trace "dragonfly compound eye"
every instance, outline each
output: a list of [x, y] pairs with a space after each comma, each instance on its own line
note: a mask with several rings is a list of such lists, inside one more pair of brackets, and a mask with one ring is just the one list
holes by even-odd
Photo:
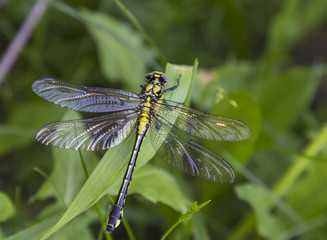
[[161, 75], [159, 79], [160, 83], [164, 86], [166, 86], [168, 83], [168, 79], [165, 75]]
[[147, 82], [151, 82], [149, 81], [153, 80], [153, 75], [154, 74], [150, 73], [146, 75], [145, 80]]

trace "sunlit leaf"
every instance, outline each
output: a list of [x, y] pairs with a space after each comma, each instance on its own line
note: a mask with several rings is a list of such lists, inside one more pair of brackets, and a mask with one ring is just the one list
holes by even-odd
[[1, 192], [0, 193], [0, 203], [1, 201], [0, 208], [0, 222], [6, 221], [8, 218], [12, 217], [15, 213], [15, 209], [13, 204], [10, 199], [5, 193]]

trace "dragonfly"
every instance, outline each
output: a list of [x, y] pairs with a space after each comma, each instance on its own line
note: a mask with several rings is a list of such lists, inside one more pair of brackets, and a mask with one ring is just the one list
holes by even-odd
[[241, 141], [251, 137], [251, 128], [243, 122], [235, 119], [208, 114], [192, 109], [180, 103], [164, 99], [164, 94], [174, 90], [179, 86], [180, 75], [175, 86], [168, 88], [168, 77], [162, 72], [155, 71], [147, 74], [145, 78], [146, 84], [142, 85], [140, 94], [117, 89], [84, 86], [49, 78], [39, 79], [33, 83], [32, 90], [38, 95], [48, 101], [69, 109], [82, 112], [103, 113], [106, 114], [87, 119], [61, 121], [48, 124], [38, 131], [35, 138], [40, 143], [59, 148], [90, 151], [105, 150], [120, 144], [135, 131], [136, 137], [130, 160], [128, 165], [116, 200], [109, 215], [106, 225], [106, 230], [111, 233], [116, 229], [122, 220], [127, 192], [142, 144], [149, 133], [153, 147], [160, 156], [170, 164], [186, 173], [211, 181], [219, 183], [234, 183], [235, 174], [230, 164], [218, 155], [199, 144], [195, 141], [202, 139], [214, 141]]

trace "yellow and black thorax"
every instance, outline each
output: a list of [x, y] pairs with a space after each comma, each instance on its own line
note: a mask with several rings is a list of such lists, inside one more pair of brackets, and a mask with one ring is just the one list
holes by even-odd
[[156, 115], [162, 102], [164, 97], [163, 95], [164, 91], [163, 89], [168, 83], [168, 79], [164, 73], [155, 71], [151, 73], [147, 74], [145, 79], [148, 84], [142, 86], [142, 91], [139, 97], [143, 100], [137, 109], [136, 109], [139, 114], [138, 124], [138, 128], [137, 130], [138, 134], [142, 134], [146, 133], [153, 119]]

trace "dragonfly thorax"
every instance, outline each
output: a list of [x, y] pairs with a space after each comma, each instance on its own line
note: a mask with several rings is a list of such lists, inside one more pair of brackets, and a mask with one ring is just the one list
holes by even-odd
[[143, 87], [143, 90], [139, 97], [143, 100], [142, 101], [136, 111], [140, 113], [140, 117], [146, 117], [149, 121], [150, 122], [152, 118], [153, 117], [154, 117], [157, 112], [160, 105], [161, 104], [164, 97], [163, 94], [163, 87], [158, 84], [150, 83]]
[[162, 97], [163, 95], [163, 86], [157, 83], [150, 83], [145, 86], [144, 86], [143, 90], [141, 94], [141, 98], [146, 99], [148, 99], [150, 96], [151, 101], [156, 101]]

